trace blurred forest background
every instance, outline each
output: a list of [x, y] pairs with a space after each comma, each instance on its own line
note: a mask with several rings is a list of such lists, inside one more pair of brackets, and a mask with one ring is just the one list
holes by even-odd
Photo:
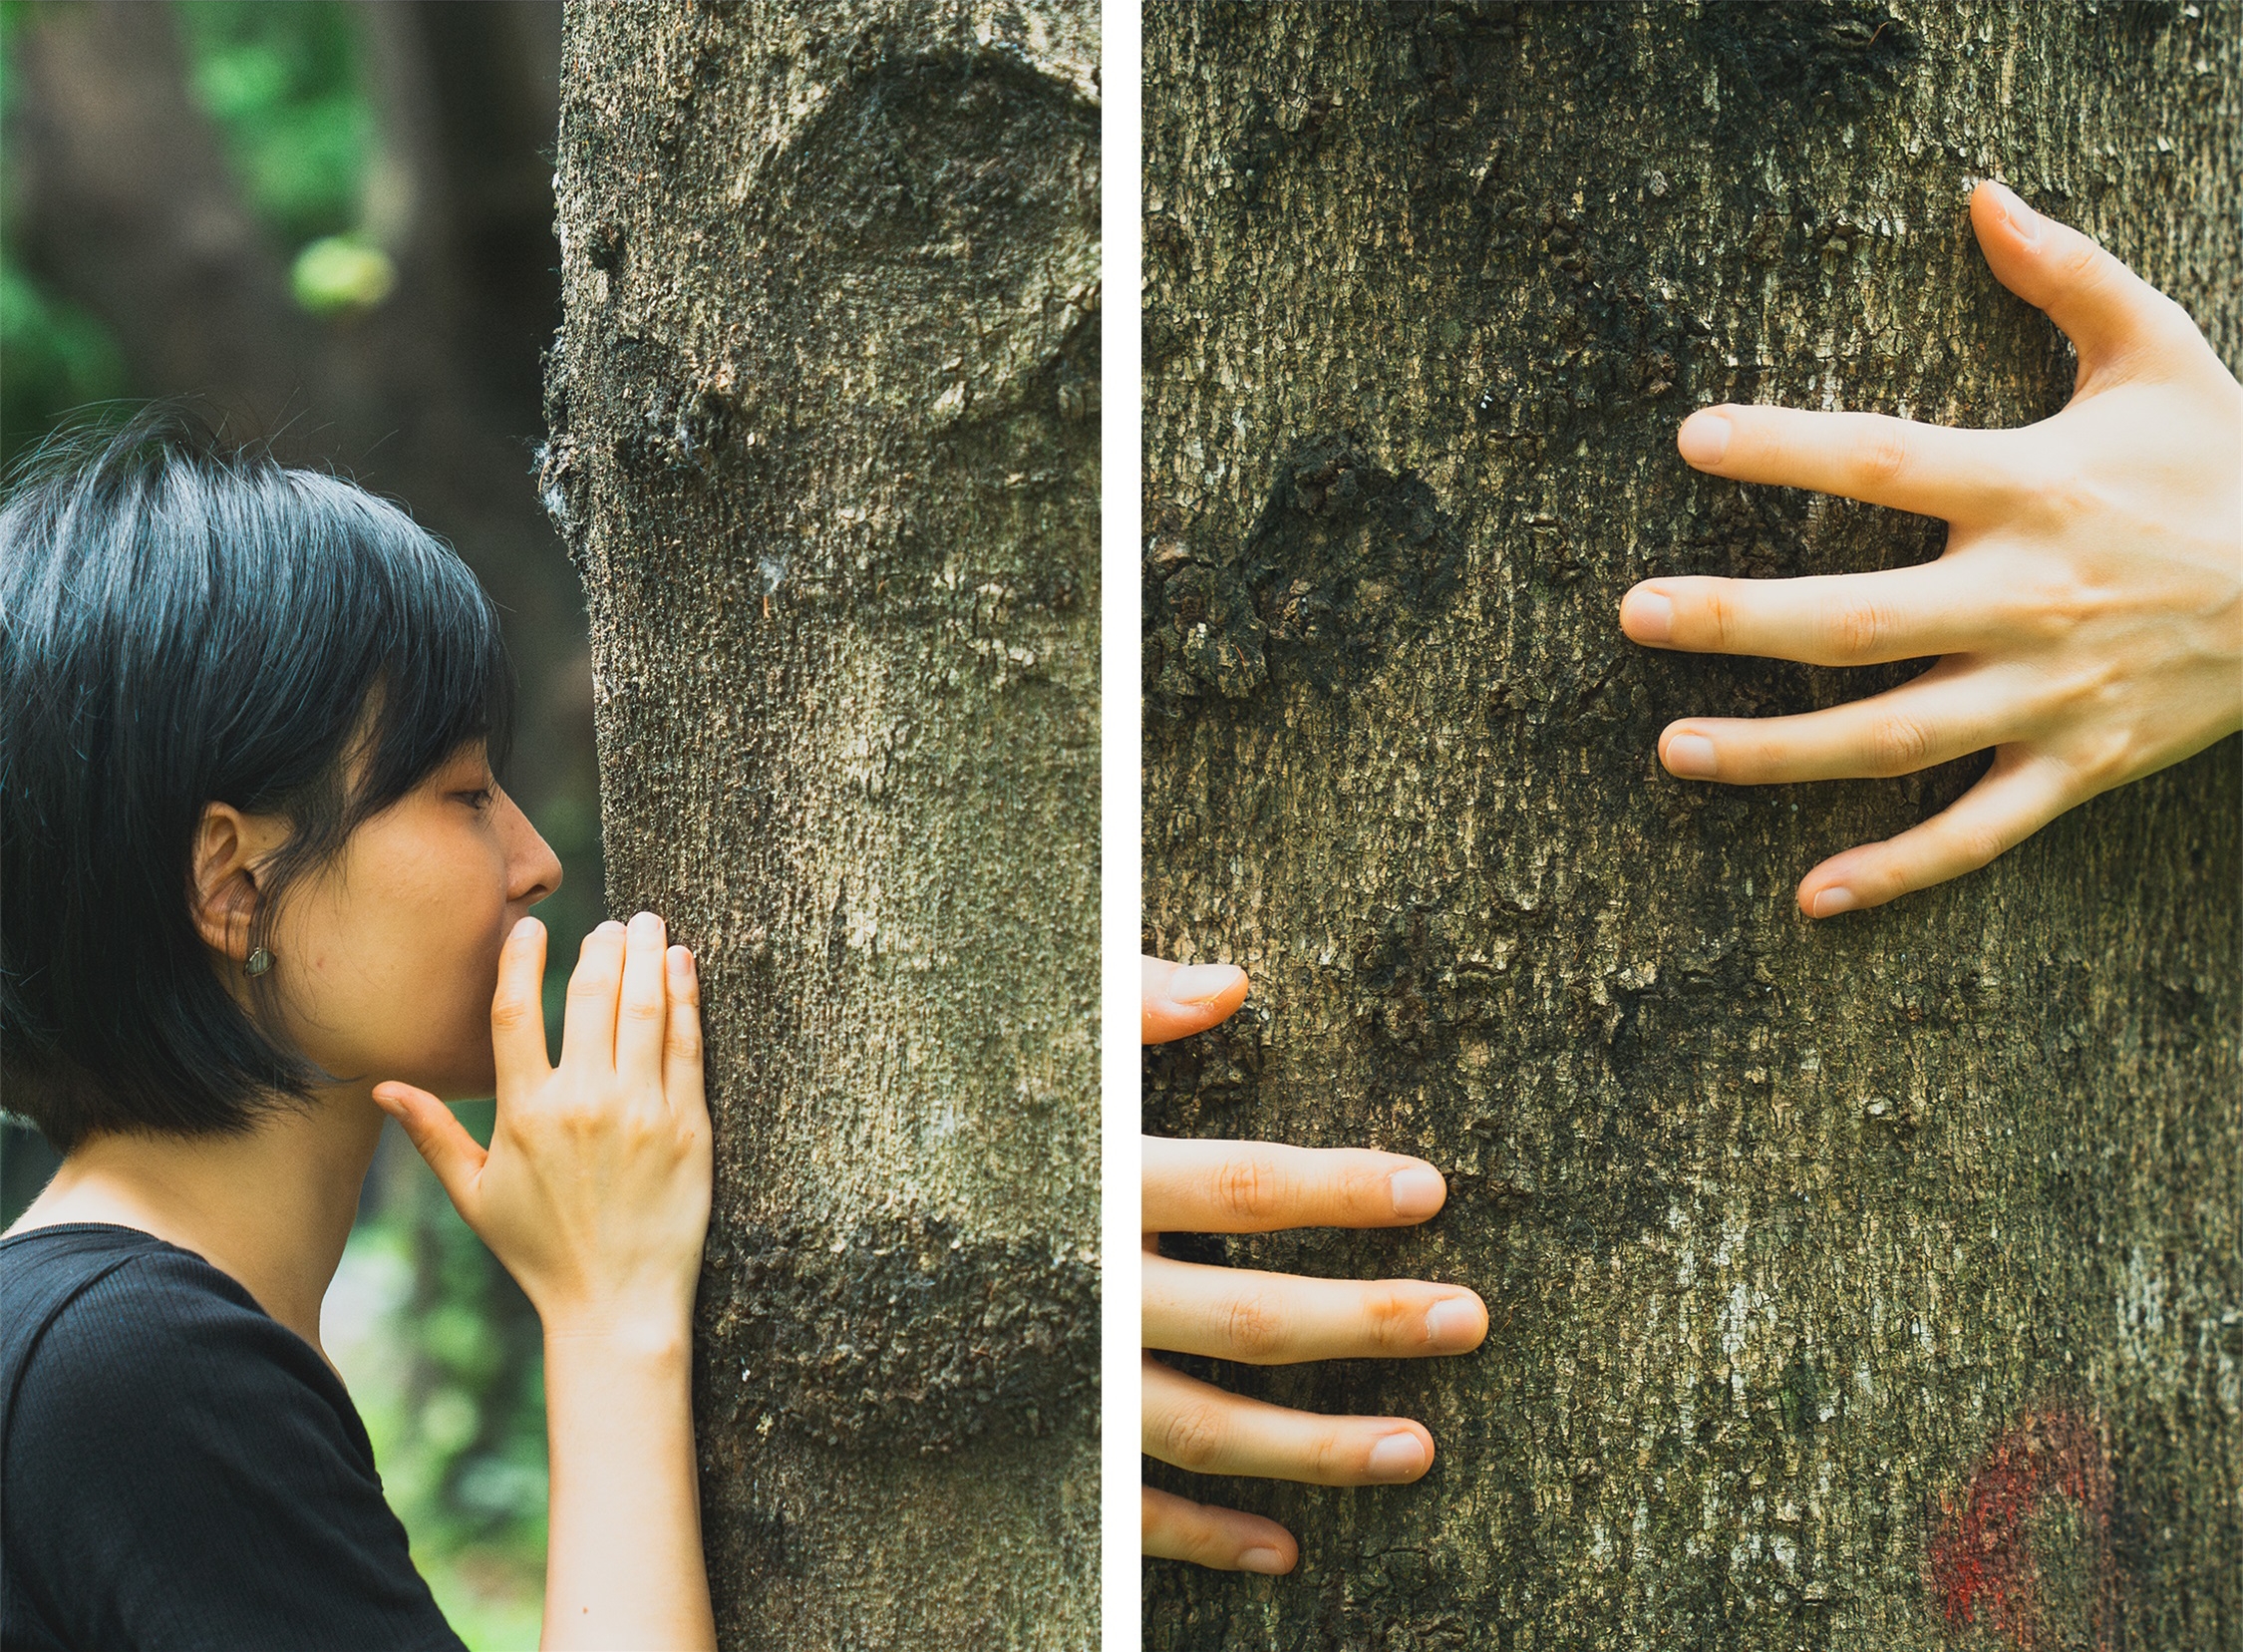
[[[89, 403], [188, 393], [231, 435], [269, 439], [286, 463], [330, 468], [398, 500], [463, 553], [505, 612], [522, 695], [515, 755], [504, 782], [565, 863], [565, 887], [539, 910], [553, 932], [547, 1021], [557, 1031], [565, 966], [602, 909], [589, 673], [579, 584], [544, 516], [529, 473], [540, 432], [540, 356], [560, 318], [551, 179], [561, 14], [548, 0], [368, 4], [8, 2], [0, 13], [0, 451], [9, 463]], [[463, 1223], [393, 1124], [370, 1176], [353, 1239], [326, 1307], [325, 1339], [367, 1420], [386, 1487], [442, 1606], [478, 1650], [536, 1644], [544, 1557], [545, 1460], [538, 1326], [524, 1299]], [[55, 1162], [36, 1134], [10, 1123], [0, 1135], [0, 1223], [15, 1218]], [[487, 1140], [489, 1103], [460, 1110]]]

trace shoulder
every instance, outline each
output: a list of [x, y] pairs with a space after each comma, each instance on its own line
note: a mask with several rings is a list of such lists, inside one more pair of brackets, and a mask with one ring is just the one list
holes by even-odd
[[457, 1646], [410, 1562], [405, 1534], [386, 1504], [364, 1430], [341, 1382], [307, 1343], [266, 1315], [236, 1281], [195, 1256], [143, 1235], [107, 1250], [91, 1245], [69, 1264], [0, 1250], [0, 1286], [7, 1294], [8, 1385], [0, 1390], [0, 1583], [76, 1643], [214, 1647], [271, 1644]]
[[10, 1308], [0, 1367], [0, 1444], [13, 1470], [51, 1460], [59, 1466], [97, 1456], [119, 1467], [312, 1447], [329, 1472], [372, 1479], [371, 1449], [347, 1392], [314, 1350], [263, 1312], [238, 1283], [197, 1256], [144, 1235], [53, 1244], [34, 1256], [18, 1240], [1, 1252]]

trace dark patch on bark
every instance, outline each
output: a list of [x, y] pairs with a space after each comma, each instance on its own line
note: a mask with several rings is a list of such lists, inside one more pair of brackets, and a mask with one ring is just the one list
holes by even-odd
[[1144, 685], [1152, 708], [1175, 717], [1179, 702], [1211, 691], [1226, 699], [1244, 699], [1271, 676], [1292, 673], [1334, 693], [1361, 679], [1378, 657], [1427, 623], [1454, 597], [1463, 576], [1463, 535], [1427, 483], [1410, 473], [1394, 474], [1374, 463], [1353, 431], [1311, 438], [1280, 462], [1271, 494], [1242, 551], [1220, 561], [1199, 558], [1175, 517], [1157, 519], [1145, 557]]
[[767, 1435], [775, 1428], [831, 1447], [937, 1455], [977, 1441], [1046, 1436], [1076, 1426], [1099, 1371], [1099, 1282], [1096, 1264], [1053, 1252], [1049, 1242], [971, 1238], [941, 1217], [914, 1216], [860, 1227], [838, 1237], [803, 1224], [749, 1224], [713, 1239], [703, 1297], [705, 1337], [728, 1361], [709, 1370], [700, 1416], [705, 1433], [720, 1415], [725, 1429]]
[[1695, 32], [1700, 49], [1735, 92], [1737, 118], [1752, 119], [1775, 109], [1793, 117], [1817, 113], [1856, 116], [1893, 91], [1919, 50], [1916, 34], [1885, 6], [1874, 4], [1715, 4], [1705, 8]]

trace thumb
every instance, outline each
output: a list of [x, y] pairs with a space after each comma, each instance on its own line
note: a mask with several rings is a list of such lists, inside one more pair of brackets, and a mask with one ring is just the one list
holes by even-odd
[[377, 1106], [400, 1124], [411, 1143], [426, 1160], [456, 1206], [466, 1217], [487, 1155], [442, 1101], [426, 1091], [402, 1083], [390, 1082], [377, 1086], [371, 1094]]
[[1996, 180], [1979, 183], [1970, 200], [1974, 229], [1992, 273], [2009, 289], [2046, 312], [2072, 341], [2080, 360], [2082, 380], [2139, 350], [2178, 346], [2201, 335], [2188, 314], [2086, 234], [2035, 212], [2014, 191]]

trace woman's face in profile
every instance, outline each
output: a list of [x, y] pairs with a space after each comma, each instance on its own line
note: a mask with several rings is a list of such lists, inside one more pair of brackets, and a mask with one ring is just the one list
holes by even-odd
[[395, 804], [357, 827], [333, 862], [305, 879], [285, 901], [268, 942], [274, 961], [271, 980], [286, 1032], [309, 1059], [345, 1081], [402, 1080], [449, 1100], [490, 1095], [495, 1084], [489, 1017], [501, 944], [516, 920], [561, 884], [562, 868], [548, 845], [492, 778], [481, 744], [466, 746]]

